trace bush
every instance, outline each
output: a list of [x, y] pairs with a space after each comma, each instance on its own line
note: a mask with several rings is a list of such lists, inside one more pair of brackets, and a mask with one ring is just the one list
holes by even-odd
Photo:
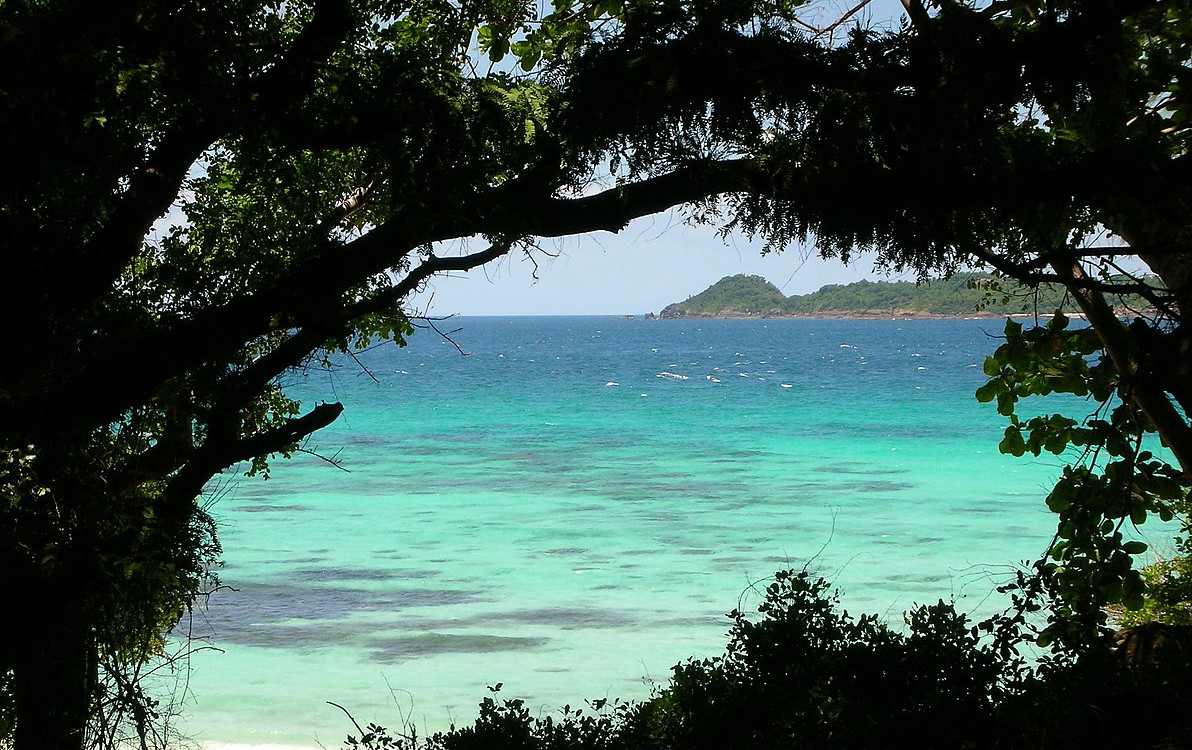
[[982, 647], [965, 617], [943, 603], [916, 608], [906, 616], [907, 634], [894, 630], [871, 614], [854, 618], [840, 608], [838, 594], [824, 580], [789, 571], [778, 573], [758, 611], [764, 616], [755, 622], [736, 610], [725, 656], [714, 659], [690, 662], [676, 666], [671, 686], [636, 712], [634, 728], [643, 745], [660, 748], [850, 748], [902, 747], [910, 736], [920, 748], [977, 747], [990, 731], [1007, 666], [991, 649]]
[[1008, 642], [1029, 641], [1018, 619], [1001, 617], [977, 627], [946, 603], [917, 607], [905, 615], [906, 632], [889, 627], [875, 615], [850, 616], [828, 583], [805, 572], [783, 571], [767, 588], [756, 619], [735, 610], [724, 656], [678, 664], [669, 685], [643, 703], [591, 701], [587, 711], [565, 707], [559, 717], [534, 717], [518, 699], [498, 700], [499, 684], [482, 702], [475, 724], [421, 739], [413, 735], [395, 737], [375, 724], [348, 740], [349, 750], [880, 750], [886, 748], [1009, 750], [1120, 747], [1167, 749], [1191, 747], [1192, 723], [1185, 709], [1192, 694], [1191, 649], [1166, 648], [1160, 659], [1132, 660], [1106, 643], [1081, 654], [1045, 654], [1031, 665], [1014, 648], [996, 647], [980, 634], [1007, 622], [1019, 630]]

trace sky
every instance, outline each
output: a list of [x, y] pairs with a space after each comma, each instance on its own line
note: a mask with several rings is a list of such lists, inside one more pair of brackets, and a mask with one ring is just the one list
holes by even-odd
[[811, 293], [826, 284], [843, 284], [865, 279], [912, 279], [914, 273], [892, 278], [873, 272], [873, 255], [858, 256], [846, 266], [836, 259], [824, 260], [804, 248], [796, 247], [762, 256], [759, 243], [739, 237], [722, 240], [711, 227], [686, 227], [675, 212], [635, 221], [619, 234], [599, 233], [542, 242], [542, 252], [535, 255], [536, 264], [522, 255], [514, 255], [470, 272], [435, 278], [425, 292], [410, 299], [408, 307], [432, 316], [467, 315], [643, 315], [695, 295], [727, 275], [752, 274], [767, 278], [787, 295]]
[[[838, 259], [821, 260], [813, 250], [796, 247], [762, 256], [760, 243], [737, 236], [725, 241], [710, 227], [687, 227], [678, 210], [638, 220], [616, 235], [604, 232], [544, 242], [534, 261], [515, 254], [476, 270], [430, 279], [426, 291], [408, 298], [405, 305], [408, 312], [438, 317], [457, 315], [644, 315], [693, 296], [727, 275], [748, 274], [763, 276], [788, 295], [811, 293], [826, 284], [843, 284], [865, 279], [913, 279], [913, 275], [889, 277], [873, 272], [873, 256], [859, 255], [846, 267]], [[897, 25], [903, 14], [900, 0], [871, 0], [849, 18], [880, 27]], [[807, 20], [818, 26], [825, 26], [863, 4], [865, 0], [819, 0], [808, 5]], [[154, 227], [161, 232], [185, 219], [178, 205]], [[439, 256], [482, 250], [481, 245], [435, 248]]]
[[[722, 278], [736, 274], [754, 274], [766, 278], [788, 295], [811, 293], [826, 284], [889, 278], [873, 272], [873, 256], [858, 256], [847, 268], [837, 260], [822, 260], [812, 251], [797, 247], [762, 257], [759, 243], [736, 237], [725, 243], [711, 227], [685, 227], [676, 211], [636, 221], [619, 234], [599, 233], [543, 243], [543, 249], [555, 256], [536, 254], [537, 266], [523, 256], [512, 256], [471, 272], [433, 279], [427, 291], [410, 299], [407, 308], [433, 316], [466, 315], [494, 315], [645, 314], [695, 295]], [[899, 0], [874, 0], [853, 17], [870, 23], [895, 25], [903, 13]], [[862, 0], [825, 0], [808, 6], [821, 15], [807, 17], [818, 26], [828, 23], [860, 4]], [[461, 247], [435, 251], [441, 256], [464, 251]], [[478, 245], [468, 249], [473, 252], [484, 249]]]

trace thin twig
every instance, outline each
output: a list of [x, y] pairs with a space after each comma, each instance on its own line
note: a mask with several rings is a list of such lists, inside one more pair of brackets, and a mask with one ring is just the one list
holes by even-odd
[[337, 457], [342, 452], [342, 448], [338, 450], [330, 457], [325, 456], [312, 449], [298, 448], [295, 452], [312, 456], [330, 464], [337, 469], [346, 473], [352, 473], [350, 470], [343, 466]]
[[365, 734], [365, 731], [360, 726], [351, 713], [343, 706], [332, 701], [326, 701], [326, 703], [341, 710], [349, 719], [361, 735]]
[[352, 358], [365, 374], [369, 376], [375, 383], [380, 383], [380, 380], [371, 372], [367, 366], [362, 363], [355, 352], [345, 348], [348, 356]]
[[471, 356], [472, 352], [463, 350], [458, 343], [452, 337], [452, 335], [459, 332], [462, 328], [455, 329], [449, 332], [445, 332], [435, 325], [435, 320], [446, 320], [453, 316], [446, 316], [448, 317], [435, 319], [428, 317], [424, 317], [417, 319], [419, 320], [449, 343], [458, 351], [461, 356]]

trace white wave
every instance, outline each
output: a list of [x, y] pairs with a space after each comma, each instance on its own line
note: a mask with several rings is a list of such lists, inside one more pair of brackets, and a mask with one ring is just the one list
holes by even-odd
[[605, 385], [609, 387], [613, 387], [618, 386], [620, 384], [614, 381], [607, 381]]
[[664, 371], [657, 374], [656, 378], [657, 377], [667, 378], [679, 380], [690, 380], [689, 376], [679, 374], [668, 371]]

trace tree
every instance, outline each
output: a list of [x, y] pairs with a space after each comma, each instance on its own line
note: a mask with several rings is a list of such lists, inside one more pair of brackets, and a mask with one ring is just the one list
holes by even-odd
[[[200, 494], [211, 477], [242, 460], [264, 473], [268, 454], [294, 451], [302, 438], [339, 416], [340, 404], [320, 404], [303, 412], [279, 390], [278, 376], [323, 354], [409, 333], [399, 302], [433, 273], [471, 268], [526, 245], [527, 238], [622, 226], [629, 218], [717, 191], [734, 167], [693, 168], [604, 193], [580, 195], [592, 159], [542, 130], [557, 116], [560, 87], [485, 67], [468, 52], [478, 30], [526, 12], [518, 4], [320, 0], [312, 2], [9, 2], [0, 5], [2, 151], [0, 197], [6, 359], [0, 367], [0, 440], [2, 447], [0, 555], [10, 613], [0, 623], [0, 667], [17, 748], [65, 748], [109, 741], [120, 726], [87, 724], [120, 706], [139, 742], [153, 741], [152, 707], [129, 678], [188, 605], [220, 550]], [[489, 247], [457, 257], [436, 256], [436, 242], [484, 235]], [[154, 225], [173, 206], [185, 219], [170, 228]]]
[[[1118, 493], [1152, 492], [1141, 479], [1160, 475], [1184, 490], [1192, 458], [1188, 276], [1186, 106], [1189, 12], [1186, 2], [995, 2], [982, 7], [906, 0], [911, 22], [893, 33], [809, 30], [796, 4], [769, 0], [558, 1], [546, 10], [508, 0], [137, 1], [5, 0], [0, 6], [0, 238], [6, 294], [0, 296], [6, 356], [0, 366], [0, 554], [13, 617], [0, 619], [0, 675], [6, 675], [17, 748], [75, 748], [103, 737], [85, 729], [106, 700], [122, 704], [140, 741], [151, 740], [151, 709], [122, 671], [141, 662], [184, 609], [219, 550], [201, 495], [211, 477], [244, 460], [255, 473], [341, 413], [338, 403], [301, 409], [280, 391], [279, 376], [331, 353], [409, 334], [402, 300], [434, 273], [470, 269], [515, 251], [533, 253], [535, 238], [621, 228], [632, 218], [683, 205], [693, 219], [761, 235], [773, 250], [815, 237], [821, 253], [847, 258], [858, 248], [878, 250], [883, 265], [926, 273], [985, 263], [1025, 283], [1060, 282], [1084, 310], [1106, 355], [1099, 393], [1120, 397], [1125, 421], [1095, 438], [1158, 432], [1181, 469], [1149, 471], [1141, 449], [1128, 449], [1118, 476], [1103, 475]], [[1105, 293], [1138, 293], [1154, 304], [1152, 316], [1127, 325], [1111, 313]], [[1097, 276], [1124, 256], [1137, 256], [1163, 283]], [[184, 220], [164, 229], [155, 223], [173, 207]], [[445, 254], [451, 241], [470, 242], [463, 254]]]

